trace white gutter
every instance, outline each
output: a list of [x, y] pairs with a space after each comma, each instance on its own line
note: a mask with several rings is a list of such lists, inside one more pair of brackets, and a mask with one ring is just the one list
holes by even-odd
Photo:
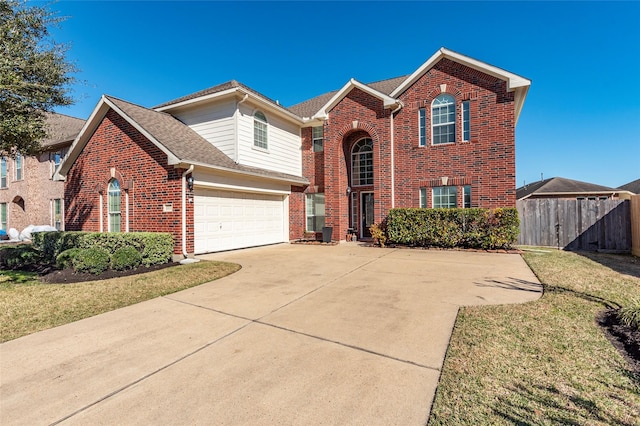
[[182, 213], [181, 211], [182, 217], [182, 253], [185, 258], [188, 257], [186, 245], [186, 193], [187, 188], [186, 187], [186, 175], [191, 173], [194, 169], [193, 163], [182, 175]]
[[239, 162], [239, 127], [238, 129], [239, 120], [238, 116], [240, 113], [240, 105], [248, 99], [249, 95], [248, 93], [245, 93], [244, 98], [236, 103], [236, 110], [234, 115], [235, 137], [234, 161], [237, 163]]
[[400, 100], [399, 105], [395, 110], [391, 111], [390, 124], [391, 140], [390, 138], [391, 148], [391, 208], [395, 208], [395, 169], [394, 150], [395, 152], [394, 145], [394, 114], [400, 110], [404, 106]]

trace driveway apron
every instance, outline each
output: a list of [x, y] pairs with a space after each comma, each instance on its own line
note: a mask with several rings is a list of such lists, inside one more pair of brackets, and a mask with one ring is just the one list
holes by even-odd
[[528, 302], [541, 297], [542, 287], [519, 255], [457, 251], [382, 249], [348, 243], [332, 246], [279, 245], [207, 255], [201, 258], [241, 263], [241, 271], [219, 280], [173, 294], [0, 344], [0, 424], [368, 424], [426, 424], [459, 306]]

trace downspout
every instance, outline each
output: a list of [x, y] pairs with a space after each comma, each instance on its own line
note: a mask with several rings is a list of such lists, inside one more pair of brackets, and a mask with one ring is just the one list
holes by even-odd
[[395, 110], [391, 111], [390, 123], [391, 139], [391, 208], [395, 208], [395, 162], [394, 158], [395, 154], [394, 141], [394, 114], [400, 110], [403, 106], [402, 102], [399, 101], [399, 105]]
[[189, 257], [187, 253], [186, 230], [187, 226], [186, 221], [186, 192], [187, 188], [186, 181], [186, 175], [190, 174], [194, 169], [193, 163], [182, 175], [182, 236], [182, 253], [185, 258]]
[[238, 127], [239, 121], [238, 115], [240, 112], [239, 108], [241, 104], [245, 102], [248, 99], [249, 95], [248, 93], [245, 93], [243, 98], [237, 102], [236, 107], [236, 111], [234, 115], [235, 123], [234, 121], [235, 141], [235, 158], [234, 160], [237, 164], [239, 161], [239, 131]]

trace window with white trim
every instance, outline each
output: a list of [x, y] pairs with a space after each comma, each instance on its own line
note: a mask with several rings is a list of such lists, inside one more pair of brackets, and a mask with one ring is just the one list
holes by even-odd
[[433, 208], [457, 208], [457, 186], [441, 186], [439, 187], [435, 187], [432, 189], [433, 197]]
[[320, 232], [325, 224], [325, 193], [316, 193], [314, 194], [306, 194], [306, 231]]
[[432, 142], [434, 145], [455, 142], [456, 118], [455, 100], [453, 96], [446, 94], [442, 94], [435, 98], [432, 104], [432, 115], [431, 119], [432, 125]]
[[426, 208], [428, 207], [427, 202], [427, 189], [426, 187], [422, 187], [421, 189], [420, 187], [420, 208]]
[[113, 178], [109, 183], [108, 188], [108, 228], [109, 232], [120, 232], [121, 228], [121, 191], [119, 181]]
[[7, 188], [8, 181], [7, 176], [7, 158], [5, 157], [1, 157], [0, 160], [0, 188]]
[[320, 152], [324, 150], [323, 144], [324, 132], [323, 126], [312, 127], [313, 150], [313, 152]]
[[471, 187], [470, 185], [467, 185], [463, 186], [463, 208], [471, 208]]
[[21, 154], [17, 152], [15, 159], [15, 179], [18, 180], [22, 180], [23, 178], [23, 158]]
[[254, 114], [254, 146], [259, 148], [268, 149], [268, 134], [267, 127], [268, 123], [265, 115], [260, 111], [256, 111]]
[[373, 185], [373, 143], [371, 138], [365, 138], [358, 141], [352, 148], [352, 186]]
[[0, 230], [8, 231], [7, 230], [7, 204], [5, 201], [4, 203], [0, 203]]
[[424, 108], [420, 108], [419, 111], [419, 146], [426, 146], [426, 109]]
[[463, 128], [462, 141], [466, 142], [470, 141], [470, 101], [462, 101], [462, 130]]
[[62, 203], [62, 199], [53, 199], [52, 202], [52, 224], [58, 231], [62, 231], [63, 215]]

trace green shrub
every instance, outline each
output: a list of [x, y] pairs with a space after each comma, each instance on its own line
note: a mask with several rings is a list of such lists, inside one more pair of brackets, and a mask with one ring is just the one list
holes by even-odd
[[410, 208], [406, 209], [391, 209], [386, 219], [386, 235], [388, 242], [413, 246], [455, 247], [490, 249], [509, 248], [515, 243], [519, 232], [519, 223], [518, 214], [516, 208], [481, 209], [477, 208], [465, 209], [427, 209]]
[[21, 244], [15, 246], [3, 247], [0, 252], [0, 266], [4, 269], [11, 269], [15, 270], [20, 269], [30, 269], [37, 265], [42, 264], [40, 253], [40, 251], [36, 249], [30, 244]]
[[110, 254], [105, 250], [98, 247], [92, 247], [94, 248], [81, 249], [74, 258], [73, 265], [74, 269], [79, 272], [87, 272], [93, 274], [99, 274], [105, 271], [109, 268], [110, 260]]
[[133, 269], [137, 268], [141, 264], [142, 260], [142, 255], [133, 247], [123, 247], [116, 250], [111, 257], [111, 268], [119, 271]]
[[386, 227], [385, 220], [379, 224], [373, 224], [369, 229], [372, 237], [381, 247], [385, 247], [386, 239], [387, 239], [386, 234]]
[[629, 305], [622, 308], [618, 311], [617, 316], [620, 322], [625, 325], [636, 329], [640, 331], [640, 299], [636, 299]]
[[41, 232], [33, 234], [33, 245], [42, 252], [43, 263], [54, 264], [59, 254], [70, 248], [101, 248], [110, 253], [115, 253], [119, 248], [132, 247], [142, 255], [142, 263], [146, 266], [165, 263], [171, 259], [174, 245], [173, 236], [168, 233], [148, 233], [142, 232], [120, 233], [72, 232]]
[[74, 262], [78, 255], [83, 249], [77, 248], [71, 248], [66, 250], [59, 254], [56, 258], [56, 267], [59, 269], [64, 269], [73, 268]]

